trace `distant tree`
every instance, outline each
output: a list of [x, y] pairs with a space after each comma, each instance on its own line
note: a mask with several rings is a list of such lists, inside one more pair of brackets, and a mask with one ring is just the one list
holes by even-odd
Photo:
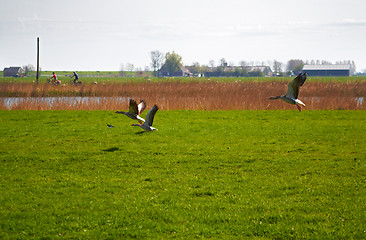
[[27, 64], [29, 65], [23, 66], [24, 71], [24, 75], [26, 76], [31, 72], [35, 71], [35, 67], [31, 64]]
[[200, 69], [202, 74], [203, 73], [204, 73], [209, 71], [209, 67], [206, 65], [201, 65]]
[[182, 61], [182, 57], [181, 56], [177, 54], [173, 51], [172, 53], [168, 52], [165, 57], [165, 63], [164, 65], [166, 69], [169, 74], [169, 75], [173, 75], [173, 74], [181, 69], [183, 65]]
[[239, 77], [242, 76], [243, 69], [239, 67], [235, 67], [234, 75], [235, 77]]
[[291, 71], [295, 73], [297, 73], [301, 72], [302, 69], [304, 65], [304, 62], [302, 60], [296, 59], [292, 59], [287, 62], [287, 66], [286, 67], [287, 71]]
[[120, 74], [123, 78], [124, 74], [125, 68], [123, 63], [121, 63], [120, 68]]
[[262, 72], [258, 70], [254, 71], [252, 71], [248, 73], [249, 77], [263, 77], [264, 76], [263, 72]]
[[242, 74], [239, 76], [244, 77], [248, 77], [249, 75], [249, 73], [247, 69], [246, 68], [242, 68], [240, 72]]
[[127, 71], [128, 71], [132, 72], [134, 69], [134, 64], [130, 63], [127, 63], [126, 66]]
[[282, 71], [282, 63], [281, 63], [276, 60], [274, 60], [273, 65], [273, 69], [276, 74], [280, 74]]
[[192, 65], [191, 70], [193, 74], [196, 74], [201, 73], [201, 67], [199, 63], [198, 62], [194, 62]]
[[220, 61], [220, 67], [227, 67], [228, 65], [227, 61], [223, 58], [221, 58]]
[[356, 72], [356, 65], [354, 61], [352, 61], [351, 64], [351, 68], [352, 74]]
[[151, 67], [153, 68], [154, 74], [155, 75], [157, 75], [157, 71], [160, 69], [164, 62], [164, 54], [161, 52], [157, 50], [150, 52], [151, 58]]
[[239, 64], [242, 68], [243, 67], [247, 66], [247, 63], [244, 61], [240, 61]]
[[332, 63], [328, 61], [324, 60], [322, 60], [321, 63], [323, 65], [331, 65]]
[[209, 67], [213, 68], [214, 66], [215, 68], [215, 61], [214, 60], [210, 60], [209, 63]]

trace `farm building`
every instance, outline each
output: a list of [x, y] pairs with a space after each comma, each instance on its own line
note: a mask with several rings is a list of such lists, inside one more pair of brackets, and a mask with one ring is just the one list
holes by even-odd
[[[239, 69], [240, 70], [246, 70], [249, 74], [249, 76], [251, 76], [250, 73], [254, 73], [258, 72], [263, 74], [263, 76], [269, 77], [267, 76], [272, 76], [273, 73], [270, 67], [268, 66], [226, 66], [222, 67], [207, 67], [206, 74], [207, 75], [216, 76], [220, 76], [222, 75], [215, 75], [215, 71], [217, 74], [219, 68], [223, 69], [223, 72], [228, 73], [230, 74], [224, 74], [223, 76], [234, 76], [236, 71]], [[213, 75], [212, 75], [209, 73], [213, 73]]]
[[310, 76], [349, 76], [353, 74], [355, 70], [354, 69], [351, 64], [347, 64], [341, 65], [336, 64], [332, 65], [304, 65], [302, 71], [307, 73]]
[[186, 67], [182, 66], [179, 71], [177, 71], [172, 74], [170, 74], [165, 65], [165, 63], [158, 71], [158, 76], [161, 77], [189, 77], [193, 75], [191, 73]]
[[272, 76], [273, 73], [272, 72], [271, 68], [268, 66], [245, 66], [245, 67], [248, 71], [249, 72], [257, 71], [262, 72], [264, 76]]
[[24, 72], [23, 68], [19, 67], [10, 67], [8, 68], [4, 68], [3, 72], [3, 76], [6, 77], [21, 77]]

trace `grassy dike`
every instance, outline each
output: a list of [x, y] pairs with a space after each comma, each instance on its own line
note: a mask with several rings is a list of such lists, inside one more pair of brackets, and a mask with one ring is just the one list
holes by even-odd
[[[240, 238], [249, 237], [287, 239], [364, 239], [366, 235], [366, 123], [366, 111], [304, 111], [300, 113], [295, 110], [282, 111], [158, 111], [153, 125], [160, 131], [149, 133], [141, 133], [140, 128], [129, 126], [133, 122], [128, 118], [109, 111], [0, 111], [0, 239], [29, 239], [34, 238], [53, 239], [76, 238], [84, 239], [159, 238]], [[116, 128], [107, 128], [106, 123], [111, 124]]]

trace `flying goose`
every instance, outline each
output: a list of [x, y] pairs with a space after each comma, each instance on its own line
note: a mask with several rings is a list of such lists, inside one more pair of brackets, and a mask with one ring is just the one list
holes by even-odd
[[148, 131], [159, 130], [153, 127], [152, 126], [154, 117], [159, 108], [158, 107], [157, 105], [154, 105], [148, 113], [147, 113], [145, 122], [143, 123], [145, 124], [133, 124], [130, 126], [138, 126], [142, 128], [144, 130]]
[[117, 113], [123, 114], [130, 118], [134, 120], [138, 120], [141, 125], [145, 120], [139, 116], [144, 110], [146, 107], [146, 102], [143, 100], [140, 101], [139, 105], [137, 105], [136, 101], [132, 99], [130, 99], [129, 104], [129, 110], [128, 112], [118, 111], [114, 112]]
[[307, 73], [302, 74], [300, 73], [297, 77], [292, 80], [288, 85], [288, 89], [286, 94], [283, 96], [270, 97], [269, 99], [271, 100], [280, 99], [288, 103], [296, 105], [299, 111], [303, 110], [302, 109], [300, 105], [300, 104], [304, 106], [306, 105], [301, 101], [298, 98], [299, 91], [299, 87], [303, 85], [307, 77]]

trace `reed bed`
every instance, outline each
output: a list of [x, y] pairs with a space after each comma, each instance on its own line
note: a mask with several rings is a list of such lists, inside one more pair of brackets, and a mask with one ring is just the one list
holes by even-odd
[[[113, 110], [128, 109], [128, 99], [133, 98], [137, 100], [143, 99], [147, 101], [149, 107], [156, 103], [163, 110], [261, 110], [296, 109], [296, 107], [279, 100], [268, 100], [269, 96], [283, 95], [287, 90], [287, 82], [280, 81], [266, 82], [216, 82], [212, 81], [200, 82], [192, 82], [171, 81], [167, 82], [120, 83], [100, 84], [87, 84], [79, 86], [68, 85], [64, 86], [55, 86], [47, 84], [15, 83], [0, 83], [0, 109], [6, 109], [15, 110], [19, 109], [36, 110]], [[309, 81], [301, 88], [299, 97], [306, 105], [305, 109], [311, 110], [326, 109], [332, 110], [337, 109], [365, 109], [366, 82], [313, 82]], [[10, 97], [22, 98], [9, 107], [4, 100]], [[52, 105], [47, 100], [39, 101], [41, 97], [52, 99]], [[85, 102], [83, 98], [89, 98]]]

